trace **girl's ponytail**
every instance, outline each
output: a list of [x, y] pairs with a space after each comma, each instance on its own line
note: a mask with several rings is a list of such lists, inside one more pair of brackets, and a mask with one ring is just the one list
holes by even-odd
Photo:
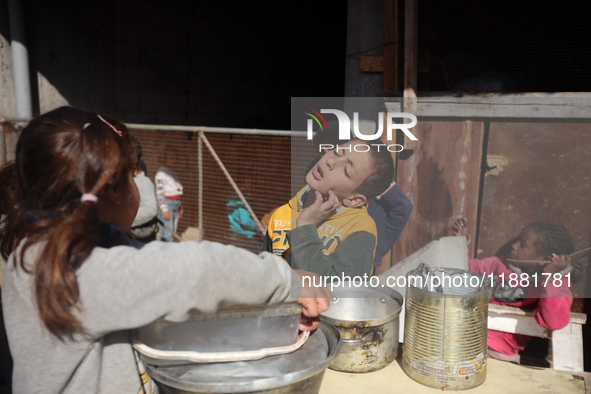
[[[76, 272], [98, 243], [100, 238], [99, 214], [94, 196], [100, 200], [110, 188], [127, 185], [129, 174], [135, 167], [135, 158], [129, 134], [121, 124], [116, 128], [109, 122], [96, 114], [67, 107], [62, 107], [36, 118], [22, 131], [17, 144], [16, 162], [1, 171], [0, 176], [11, 180], [12, 193], [2, 193], [0, 208], [8, 214], [2, 229], [0, 245], [3, 254], [12, 254], [24, 270], [33, 274], [37, 306], [44, 324], [54, 334], [60, 336], [83, 330], [80, 322], [72, 312], [81, 307]], [[35, 260], [28, 257], [27, 252], [34, 246], [40, 245], [41, 251], [31, 254]], [[25, 240], [18, 253], [13, 255], [20, 240]], [[7, 231], [14, 231], [12, 237]]]
[[65, 335], [70, 334], [72, 330], [81, 332], [83, 328], [72, 313], [73, 308], [79, 308], [78, 302], [79, 294], [78, 284], [76, 278], [76, 271], [88, 256], [99, 240], [99, 223], [96, 205], [92, 203], [83, 203], [70, 215], [62, 220], [51, 220], [45, 225], [51, 228], [46, 244], [39, 259], [43, 264], [38, 263], [34, 266], [35, 288], [36, 299], [41, 317], [48, 329], [56, 335]]

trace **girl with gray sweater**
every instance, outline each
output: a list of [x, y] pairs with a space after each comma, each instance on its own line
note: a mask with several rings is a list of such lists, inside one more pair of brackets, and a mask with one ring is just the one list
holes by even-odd
[[0, 169], [0, 178], [9, 180], [0, 193], [0, 206], [5, 211], [0, 229], [0, 250], [9, 263], [2, 290], [3, 311], [10, 350], [13, 360], [13, 393], [136, 393], [156, 388], [143, 385], [139, 375], [143, 372], [129, 340], [129, 330], [148, 324], [162, 317], [171, 321], [182, 321], [192, 309], [205, 313], [236, 305], [267, 304], [297, 300], [304, 308], [301, 330], [314, 330], [319, 324], [317, 314], [329, 308], [326, 289], [308, 289], [300, 294], [301, 278], [281, 259], [270, 254], [256, 255], [238, 248], [210, 242], [150, 243], [138, 250], [132, 247], [122, 233], [127, 231], [135, 218], [138, 202], [138, 193], [133, 180], [135, 161], [130, 137], [125, 128], [94, 113], [63, 107], [35, 118], [22, 132], [17, 143], [16, 160]]

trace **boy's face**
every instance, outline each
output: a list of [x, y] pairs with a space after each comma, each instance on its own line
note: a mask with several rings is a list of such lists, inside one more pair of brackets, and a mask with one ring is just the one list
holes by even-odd
[[357, 152], [352, 149], [348, 150], [350, 143], [347, 143], [334, 150], [326, 152], [306, 176], [306, 182], [312, 189], [321, 192], [325, 197], [330, 189], [342, 201], [355, 194], [355, 190], [365, 181], [372, 171], [371, 158], [370, 152]]

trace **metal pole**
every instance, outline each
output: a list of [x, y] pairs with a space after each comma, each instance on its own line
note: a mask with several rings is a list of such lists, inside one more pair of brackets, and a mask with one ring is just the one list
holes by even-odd
[[22, 9], [20, 0], [8, 0], [8, 6], [11, 41], [12, 63], [12, 71], [14, 82], [16, 105], [16, 114], [19, 119], [30, 119], [32, 116], [32, 103], [29, 73], [28, 53], [25, 44], [25, 37], [23, 23]]
[[157, 131], [174, 131], [214, 133], [237, 134], [269, 136], [296, 137], [307, 137], [307, 131], [302, 131], [276, 130], [258, 129], [231, 128], [227, 127], [190, 126], [174, 125], [155, 125], [141, 124], [125, 123], [128, 129], [152, 130]]
[[199, 215], [198, 220], [199, 234], [198, 239], [200, 243], [203, 239], [203, 179], [203, 174], [202, 151], [202, 141], [200, 137], [198, 140], [198, 176], [199, 180], [198, 191], [198, 213]]

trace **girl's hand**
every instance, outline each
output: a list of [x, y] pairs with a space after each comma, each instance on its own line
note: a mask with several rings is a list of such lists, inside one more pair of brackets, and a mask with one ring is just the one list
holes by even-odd
[[467, 223], [467, 219], [465, 217], [461, 217], [455, 221], [450, 230], [448, 230], [448, 235], [453, 236], [464, 236], [468, 235]]
[[569, 255], [562, 255], [558, 256], [553, 254], [551, 263], [544, 266], [543, 272], [548, 273], [558, 273], [565, 269], [570, 263], [571, 259]]
[[320, 325], [319, 314], [329, 309], [329, 302], [330, 294], [327, 288], [323, 286], [317, 287], [313, 285], [318, 285], [322, 283], [320, 278], [314, 273], [302, 270], [295, 270], [301, 278], [305, 277], [310, 278], [303, 281], [304, 287], [302, 287], [300, 295], [297, 301], [302, 305], [302, 315], [300, 320], [299, 331], [313, 331]]
[[170, 212], [168, 211], [163, 211], [162, 214], [163, 219], [166, 220], [170, 220]]
[[303, 209], [303, 210], [296, 222], [297, 227], [303, 226], [309, 224], [318, 225], [336, 209], [342, 205], [341, 201], [338, 198], [332, 191], [328, 191], [328, 196], [325, 200], [320, 192], [315, 191], [315, 200], [311, 205]]

